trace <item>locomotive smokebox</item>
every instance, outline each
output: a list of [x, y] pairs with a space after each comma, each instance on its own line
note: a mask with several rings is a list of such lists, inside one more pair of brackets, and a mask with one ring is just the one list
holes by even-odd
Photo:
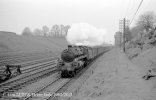
[[63, 51], [61, 55], [61, 59], [66, 62], [71, 62], [75, 59], [75, 55], [74, 54], [70, 49], [67, 49]]

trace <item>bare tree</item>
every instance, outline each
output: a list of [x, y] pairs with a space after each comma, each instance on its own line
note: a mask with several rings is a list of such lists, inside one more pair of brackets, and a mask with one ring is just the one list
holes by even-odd
[[41, 30], [37, 28], [33, 31], [33, 34], [36, 36], [43, 36], [43, 34], [42, 30]]
[[53, 25], [53, 26], [51, 30], [53, 33], [54, 31], [54, 36], [55, 36], [59, 35], [60, 29], [58, 25], [57, 24]]
[[32, 33], [29, 27], [28, 27], [24, 28], [24, 29], [22, 33], [22, 35], [27, 36], [28, 36], [32, 35]]
[[66, 25], [65, 27], [65, 31], [66, 35], [67, 35], [69, 28], [70, 30], [70, 25]]
[[47, 36], [49, 32], [49, 28], [47, 26], [43, 26], [42, 29], [44, 36]]
[[60, 27], [60, 32], [61, 36], [63, 36], [65, 32], [64, 27], [65, 29], [64, 25], [61, 24]]
[[58, 37], [66, 36], [67, 33], [69, 28], [71, 27], [68, 25], [66, 25], [66, 26], [62, 24], [60, 25], [54, 24], [56, 25], [53, 25], [49, 33], [50, 33], [51, 36], [60, 36]]
[[143, 14], [139, 17], [139, 18], [136, 24], [137, 24], [137, 26], [143, 27], [146, 31], [147, 32], [154, 27], [154, 25], [156, 22], [156, 17], [154, 13], [155, 12], [147, 12]]

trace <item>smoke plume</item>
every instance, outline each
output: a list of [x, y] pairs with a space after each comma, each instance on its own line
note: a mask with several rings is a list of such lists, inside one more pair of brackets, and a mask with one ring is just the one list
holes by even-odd
[[107, 44], [106, 37], [106, 31], [103, 29], [99, 29], [86, 23], [82, 23], [78, 24], [73, 24], [69, 30], [68, 29], [68, 33], [66, 37], [66, 38], [69, 44], [78, 45], [93, 46], [98, 46], [102, 45]]

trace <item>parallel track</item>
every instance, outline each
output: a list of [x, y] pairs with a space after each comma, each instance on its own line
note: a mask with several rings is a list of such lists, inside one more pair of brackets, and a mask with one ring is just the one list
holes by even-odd
[[36, 98], [42, 99], [41, 98], [44, 100], [48, 100], [55, 95], [56, 92], [57, 94], [57, 90], [58, 91], [67, 84], [69, 83], [67, 82], [71, 82], [69, 81], [73, 79], [66, 79], [58, 78], [52, 81], [48, 84], [43, 87], [37, 91], [32, 93], [37, 94], [45, 94], [46, 93], [51, 95], [46, 96], [38, 97], [31, 95], [25, 98], [21, 98], [20, 100], [33, 100], [33, 98], [37, 99]]
[[14, 59], [15, 58], [19, 58], [31, 56], [36, 56], [47, 55], [49, 53], [39, 53], [41, 54], [37, 53], [19, 53], [15, 54], [0, 54], [0, 61], [5, 60]]
[[38, 59], [39, 60], [40, 59], [52, 57], [52, 55], [34, 55], [32, 56], [26, 56], [15, 58], [10, 59], [6, 59], [0, 60], [0, 66], [3, 66], [7, 64], [14, 64], [19, 63], [26, 62]]
[[[27, 85], [34, 82], [34, 81], [38, 81], [37, 80], [52, 74], [53, 73], [57, 71], [57, 68], [55, 67], [51, 68], [48, 68], [42, 71], [37, 72], [20, 79], [13, 82], [12, 84], [10, 83], [4, 87], [2, 87], [2, 89], [4, 90], [0, 91], [0, 93], [4, 94], [8, 92], [13, 92], [25, 86], [26, 85]], [[43, 87], [34, 93], [37, 93], [35, 94], [39, 93], [43, 93], [50, 92], [52, 95], [44, 97], [39, 98], [41, 99], [42, 98], [44, 100], [51, 100], [51, 99], [53, 100], [54, 95], [52, 94], [57, 93], [64, 87], [74, 79], [65, 79], [57, 78], [57, 79], [51, 82]], [[83, 73], [89, 68], [88, 66], [89, 66], [95, 61], [92, 61], [89, 65], [83, 69], [80, 73], [76, 75], [78, 77]], [[33, 100], [33, 98], [37, 99], [36, 98], [38, 97], [34, 97], [32, 95], [25, 98], [20, 99], [23, 100]], [[1, 85], [0, 84], [0, 88], [1, 90]], [[49, 89], [50, 88], [52, 89]], [[5, 96], [4, 97], [5, 99]]]
[[52, 67], [50, 66], [54, 64], [55, 63], [50, 63], [52, 64], [48, 64], [43, 66], [45, 68], [43, 69], [42, 69], [30, 75], [28, 75], [24, 77], [20, 78], [16, 80], [11, 81], [7, 83], [0, 85], [0, 92], [1, 96], [6, 93], [8, 92], [12, 92], [16, 91], [21, 88], [36, 81], [48, 76], [52, 74], [57, 71], [57, 69], [55, 65]]
[[[33, 93], [36, 94], [41, 94], [48, 93], [51, 95], [39, 97], [35, 97], [32, 95], [29, 96], [25, 98], [19, 99], [22, 100], [34, 100], [32, 99], [39, 100], [37, 99], [42, 100], [53, 100], [54, 98], [54, 100], [58, 97], [54, 97], [58, 95], [56, 94], [61, 92], [58, 91], [61, 91], [62, 87], [63, 88], [71, 82], [77, 80], [75, 78], [73, 79], [67, 79], [57, 78], [57, 79], [51, 82], [43, 87], [39, 90]], [[96, 58], [88, 64], [85, 68], [80, 71], [82, 72], [79, 72], [76, 76], [77, 78], [81, 76], [89, 67], [90, 66], [94, 63], [95, 59], [98, 58], [97, 56]]]

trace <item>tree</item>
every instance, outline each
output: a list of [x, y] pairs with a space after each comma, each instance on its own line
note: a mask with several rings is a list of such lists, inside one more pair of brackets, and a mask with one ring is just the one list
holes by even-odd
[[143, 31], [143, 27], [138, 26], [134, 26], [136, 27], [133, 27], [130, 29], [132, 38], [137, 37], [141, 31], [142, 33]]
[[60, 29], [58, 25], [56, 23], [54, 26], [53, 24], [53, 28], [52, 26], [51, 33], [52, 31], [55, 36], [59, 35]]
[[139, 17], [138, 21], [137, 21], [136, 25], [144, 28], [146, 31], [147, 32], [154, 27], [154, 25], [156, 22], [156, 17], [154, 13], [155, 12], [147, 12], [145, 13], [140, 16]]
[[41, 30], [37, 28], [33, 31], [33, 34], [36, 36], [43, 36], [43, 34], [42, 30]]
[[70, 30], [70, 25], [66, 25], [64, 29], [65, 31], [66, 36], [67, 35], [69, 28]]
[[55, 33], [52, 27], [49, 33], [50, 36], [54, 36]]
[[50, 33], [51, 36], [59, 36], [59, 37], [67, 35], [68, 29], [71, 27], [69, 25], [65, 26], [61, 24], [62, 25], [58, 25], [56, 24], [54, 25], [53, 25], [49, 33]]
[[22, 31], [22, 35], [27, 36], [33, 35], [32, 34], [32, 33], [29, 27], [28, 27], [24, 28], [24, 30]]
[[65, 29], [64, 25], [60, 25], [60, 34], [63, 36], [65, 33], [64, 27]]
[[49, 28], [47, 26], [43, 26], [42, 29], [44, 36], [47, 36], [49, 32]]

